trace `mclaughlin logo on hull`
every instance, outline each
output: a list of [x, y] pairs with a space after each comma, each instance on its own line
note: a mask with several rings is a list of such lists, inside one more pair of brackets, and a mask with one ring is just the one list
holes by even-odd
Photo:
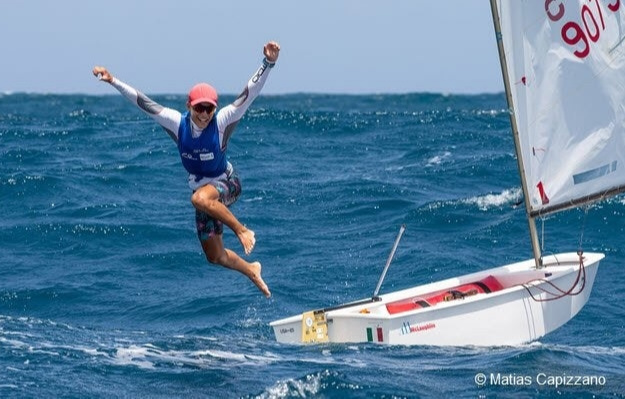
[[436, 328], [436, 324], [434, 323], [429, 323], [421, 325], [413, 326], [411, 326], [409, 322], [404, 322], [402, 326], [401, 332], [401, 336], [402, 335], [413, 333], [420, 332]]

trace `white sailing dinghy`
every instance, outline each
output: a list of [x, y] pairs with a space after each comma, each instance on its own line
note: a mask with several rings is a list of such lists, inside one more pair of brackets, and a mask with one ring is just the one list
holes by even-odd
[[403, 231], [403, 226], [372, 297], [343, 305], [310, 311], [270, 323], [279, 342], [289, 343], [354, 342], [372, 342], [395, 345], [476, 345], [481, 346], [514, 345], [533, 341], [558, 328], [577, 314], [587, 302], [603, 254], [574, 252], [542, 257], [534, 219], [559, 211], [589, 204], [625, 191], [625, 35], [625, 7], [620, 0], [552, 0], [540, 1], [490, 0], [520, 174], [534, 257], [529, 260], [378, 296], [378, 292]]

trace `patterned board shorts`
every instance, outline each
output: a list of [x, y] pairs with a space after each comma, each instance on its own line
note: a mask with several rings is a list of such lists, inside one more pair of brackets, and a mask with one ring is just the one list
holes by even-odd
[[[241, 193], [241, 185], [240, 180], [236, 172], [233, 172], [224, 179], [215, 180], [210, 183], [209, 184], [214, 186], [219, 193], [219, 201], [228, 206], [229, 206], [237, 200]], [[212, 237], [223, 233], [223, 223], [204, 212], [197, 210], [195, 216], [198, 238], [202, 241], [206, 240]]]

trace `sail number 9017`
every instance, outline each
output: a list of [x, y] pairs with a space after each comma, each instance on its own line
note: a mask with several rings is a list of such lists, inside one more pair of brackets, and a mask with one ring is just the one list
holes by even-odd
[[[588, 4], [584, 4], [581, 8], [580, 13], [579, 22], [569, 21], [564, 24], [561, 29], [561, 36], [565, 43], [571, 46], [575, 49], [574, 54], [580, 58], [584, 58], [590, 54], [590, 42], [596, 43], [599, 39], [601, 34], [606, 28], [602, 6], [599, 0], [588, 0]], [[545, 11], [549, 19], [554, 22], [560, 21], [563, 17], [565, 13], [565, 4], [564, 0], [545, 0]], [[621, 4], [621, 0], [609, 0], [606, 7], [611, 11], [616, 13], [619, 9]], [[569, 1], [568, 5], [573, 4]]]

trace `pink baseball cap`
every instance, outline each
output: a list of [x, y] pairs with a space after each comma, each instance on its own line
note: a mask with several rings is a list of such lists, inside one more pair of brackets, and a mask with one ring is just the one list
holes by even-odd
[[217, 106], [218, 96], [216, 90], [210, 85], [206, 83], [199, 83], [192, 87], [189, 93], [188, 97], [188, 101], [191, 106], [201, 103], [206, 102]]

